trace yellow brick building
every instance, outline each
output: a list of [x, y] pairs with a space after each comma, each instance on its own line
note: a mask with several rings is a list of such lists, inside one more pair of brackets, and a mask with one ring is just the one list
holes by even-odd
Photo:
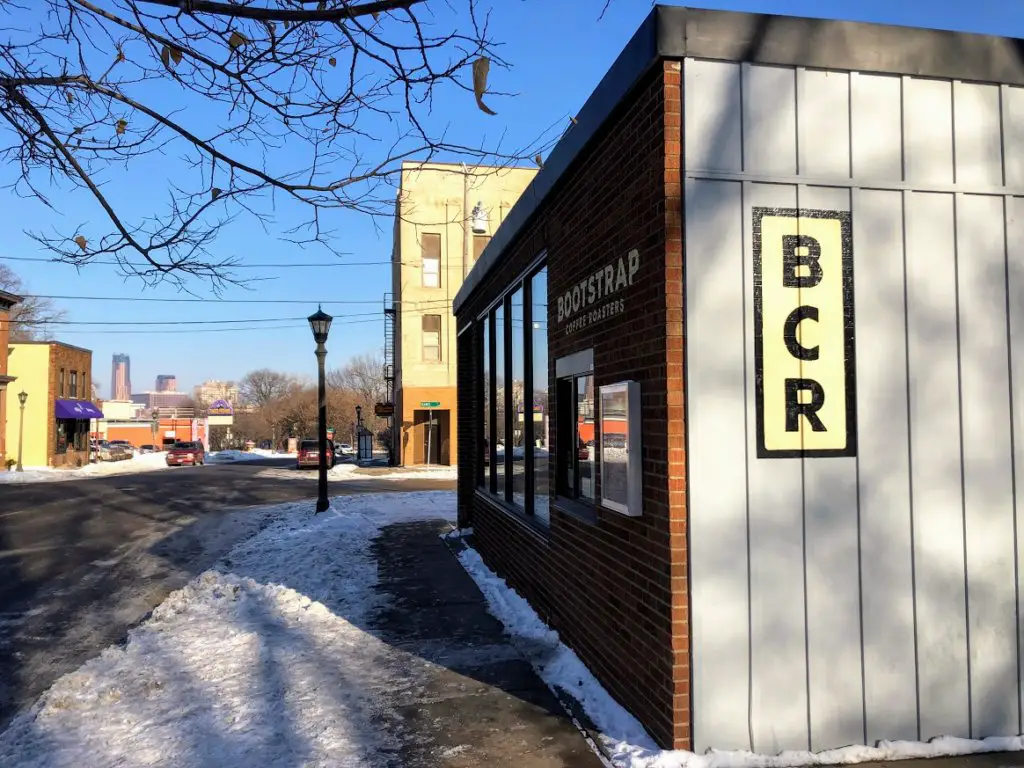
[[399, 464], [455, 464], [457, 459], [456, 350], [456, 329], [451, 307], [459, 287], [492, 236], [537, 173], [536, 168], [471, 166], [458, 164], [406, 162], [403, 167], [397, 204], [393, 252], [393, 291], [395, 306], [395, 407]]

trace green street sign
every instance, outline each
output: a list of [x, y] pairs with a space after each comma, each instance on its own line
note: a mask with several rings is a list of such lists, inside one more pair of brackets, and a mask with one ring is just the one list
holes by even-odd
[[435, 408], [440, 406], [440, 401], [420, 401], [420, 408]]

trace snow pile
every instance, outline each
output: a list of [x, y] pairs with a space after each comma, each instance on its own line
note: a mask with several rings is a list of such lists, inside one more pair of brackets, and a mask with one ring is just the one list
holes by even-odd
[[[519, 650], [525, 654], [541, 678], [553, 689], [561, 688], [578, 701], [598, 730], [603, 747], [617, 768], [785, 768], [884, 761], [1024, 750], [1024, 736], [992, 737], [981, 740], [941, 737], [928, 742], [880, 741], [876, 747], [852, 746], [815, 753], [807, 751], [786, 751], [776, 755], [760, 755], [745, 751], [710, 750], [705, 754], [659, 749], [638, 721], [611, 697], [575, 654], [560, 641], [557, 633], [545, 625], [525, 600], [485, 565], [479, 554], [467, 547], [457, 555], [485, 596], [492, 614], [503, 623]], [[452, 531], [447, 537], [456, 539], [458, 532]]]
[[242, 451], [234, 449], [218, 451], [206, 453], [208, 463], [230, 463], [259, 461], [268, 458], [275, 458], [279, 459], [290, 458], [295, 458], [297, 454], [281, 453], [267, 450], [255, 449], [250, 452]]
[[309, 502], [279, 505], [275, 521], [259, 535], [235, 548], [223, 561], [223, 571], [207, 571], [167, 598], [146, 622], [130, 632], [125, 647], [112, 647], [51, 687], [30, 710], [18, 716], [0, 737], [0, 766], [282, 765], [379, 766], [401, 746], [400, 718], [392, 712], [389, 695], [401, 696], [423, 681], [403, 674], [402, 655], [360, 628], [380, 599], [373, 589], [378, 574], [369, 544], [386, 524], [424, 519], [455, 519], [455, 494], [436, 493], [371, 494], [335, 499], [329, 511], [314, 517]]
[[249, 455], [256, 455], [269, 458], [297, 458], [297, 453], [280, 452], [272, 450], [253, 448]]
[[23, 472], [0, 472], [0, 483], [28, 483], [68, 481], [135, 473], [166, 469], [166, 459], [164, 453], [151, 453], [134, 456], [130, 459], [113, 462], [99, 462], [72, 469], [35, 468], [27, 469]]
[[453, 466], [438, 465], [418, 467], [386, 468], [362, 468], [352, 463], [340, 463], [328, 471], [328, 478], [338, 480], [345, 479], [368, 480], [376, 479], [393, 480], [457, 480], [457, 467]]

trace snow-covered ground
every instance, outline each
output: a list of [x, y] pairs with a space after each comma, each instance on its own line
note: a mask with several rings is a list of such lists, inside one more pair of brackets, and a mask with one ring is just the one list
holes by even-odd
[[[374, 467], [361, 468], [357, 463], [346, 462], [337, 464], [327, 472], [329, 482], [380, 480], [457, 480], [457, 466], [436, 466], [417, 468], [408, 467], [398, 468]], [[258, 476], [299, 481], [316, 481], [318, 476], [316, 469], [297, 470], [290, 468], [268, 468], [260, 471]]]
[[112, 647], [56, 683], [0, 735], [0, 764], [6, 768], [172, 765], [177, 766], [378, 766], [401, 745], [401, 723], [389, 710], [390, 697], [422, 687], [423, 666], [410, 665], [407, 657], [362, 628], [382, 599], [374, 589], [378, 570], [369, 545], [385, 525], [424, 519], [454, 519], [454, 492], [355, 495], [332, 500], [332, 509], [314, 518], [308, 501], [275, 506], [275, 523], [233, 550], [216, 570], [207, 571], [173, 594], [130, 634], [124, 647]]
[[[466, 548], [460, 552], [459, 559], [485, 595], [492, 614], [501, 621], [517, 646], [529, 659], [537, 672], [549, 687], [562, 689], [578, 700], [599, 732], [603, 747], [617, 768], [790, 768], [798, 766], [845, 764], [1024, 750], [1024, 736], [995, 737], [982, 740], [942, 737], [927, 743], [902, 741], [881, 742], [876, 746], [854, 746], [819, 752], [789, 751], [776, 755], [759, 755], [744, 751], [711, 751], [701, 754], [678, 750], [660, 750], [636, 719], [612, 698], [575, 654], [559, 640], [558, 634], [543, 623], [527, 602], [486, 566], [476, 550]], [[454, 532], [446, 538], [457, 538]]]
[[13, 471], [6, 472], [0, 471], [0, 484], [9, 483], [30, 483], [66, 481], [167, 469], [164, 453], [149, 453], [136, 456], [130, 459], [115, 462], [100, 462], [73, 469], [29, 468], [20, 473]]
[[231, 449], [227, 450], [211, 452], [207, 454], [207, 461], [211, 463], [232, 463], [262, 460], [268, 458], [275, 458], [280, 459], [297, 457], [295, 453], [278, 453], [273, 451], [258, 449], [248, 452]]

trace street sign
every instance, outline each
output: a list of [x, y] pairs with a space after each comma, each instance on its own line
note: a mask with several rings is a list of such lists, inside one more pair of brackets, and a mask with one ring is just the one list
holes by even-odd
[[436, 408], [440, 406], [440, 401], [420, 401], [420, 408]]

